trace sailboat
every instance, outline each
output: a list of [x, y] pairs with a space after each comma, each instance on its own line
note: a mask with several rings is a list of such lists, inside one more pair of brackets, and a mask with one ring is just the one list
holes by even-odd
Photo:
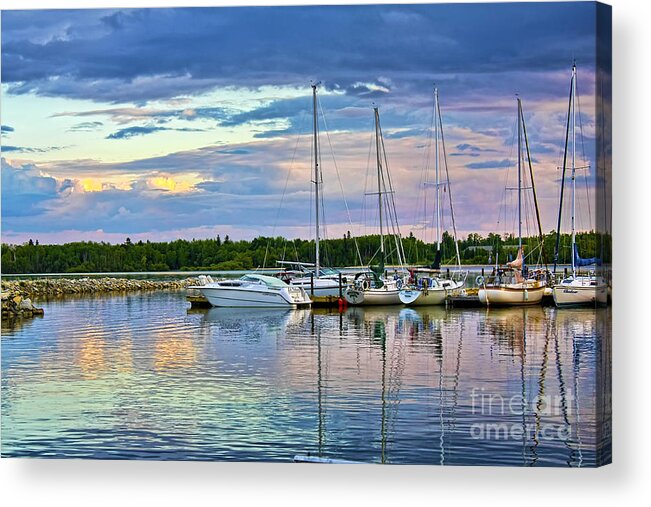
[[323, 180], [320, 162], [319, 139], [317, 103], [317, 84], [312, 84], [313, 122], [314, 181], [315, 209], [315, 263], [283, 261], [278, 261], [278, 264], [291, 269], [291, 271], [284, 271], [280, 276], [285, 279], [292, 286], [297, 286], [302, 288], [312, 296], [323, 297], [337, 297], [341, 296], [346, 287], [346, 278], [341, 276], [340, 272], [332, 268], [325, 268], [321, 266], [320, 244], [320, 231], [321, 189]]
[[[524, 119], [520, 97], [517, 97], [518, 135], [518, 184], [517, 188], [518, 208], [518, 250], [516, 259], [496, 269], [494, 274], [481, 284], [478, 294], [480, 302], [485, 305], [524, 305], [539, 304], [542, 300], [546, 284], [545, 280], [526, 277], [524, 249], [522, 242], [522, 225], [523, 221], [522, 212], [523, 179], [522, 156]], [[532, 183], [533, 194], [535, 199], [535, 187], [533, 183], [533, 174], [525, 130], [525, 140]], [[538, 225], [540, 230], [540, 218], [537, 212]]]
[[[379, 109], [374, 106], [376, 160], [377, 168], [377, 192], [372, 195], [377, 194], [379, 210], [380, 248], [378, 265], [370, 267], [370, 271], [357, 274], [354, 279], [354, 285], [344, 292], [344, 297], [350, 305], [389, 305], [402, 304], [399, 295], [404, 283], [402, 278], [396, 273], [392, 278], [385, 275], [385, 259], [386, 261], [384, 223], [385, 217], [395, 228], [393, 235], [396, 243], [396, 249], [399, 263], [403, 265], [404, 255], [402, 243], [397, 225], [397, 216], [393, 202], [393, 190], [390, 177], [386, 163], [386, 157], [380, 124]], [[392, 206], [387, 206], [388, 217], [384, 216], [385, 199]]]
[[456, 226], [454, 222], [454, 214], [452, 210], [452, 202], [450, 197], [451, 213], [454, 231], [457, 265], [457, 276], [453, 279], [442, 278], [440, 271], [442, 254], [441, 245], [441, 224], [442, 220], [441, 201], [441, 186], [447, 185], [449, 195], [450, 189], [449, 180], [447, 176], [447, 160], [445, 156], [445, 147], [443, 143], [443, 154], [445, 162], [446, 176], [445, 183], [441, 183], [439, 165], [440, 158], [439, 145], [439, 140], [443, 141], [443, 126], [440, 111], [438, 88], [434, 88], [434, 119], [435, 141], [435, 180], [434, 184], [436, 200], [436, 251], [434, 263], [427, 268], [418, 268], [410, 269], [412, 276], [410, 286], [401, 290], [399, 296], [402, 303], [409, 306], [439, 305], [444, 304], [448, 294], [455, 290], [459, 290], [464, 286], [467, 273], [462, 273], [460, 267], [461, 263], [456, 236]]
[[597, 303], [607, 304], [607, 285], [604, 280], [594, 274], [579, 274], [578, 268], [597, 264], [601, 262], [599, 258], [581, 258], [576, 240], [575, 218], [576, 214], [576, 105], [576, 64], [573, 64], [571, 81], [568, 120], [566, 128], [566, 140], [564, 156], [563, 173], [559, 210], [555, 259], [555, 268], [558, 257], [563, 199], [568, 142], [568, 133], [571, 129], [572, 146], [571, 169], [571, 247], [572, 251], [571, 268], [571, 275], [563, 280], [553, 288], [553, 296], [556, 306], [570, 306], [593, 305]]

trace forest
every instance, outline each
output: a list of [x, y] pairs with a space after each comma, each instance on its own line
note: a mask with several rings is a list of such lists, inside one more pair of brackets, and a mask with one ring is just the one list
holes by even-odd
[[[211, 239], [177, 240], [169, 242], [133, 241], [127, 237], [121, 245], [102, 242], [75, 242], [63, 244], [40, 244], [36, 238], [21, 245], [1, 244], [1, 269], [3, 274], [72, 273], [209, 270], [246, 270], [265, 267], [274, 268], [278, 260], [314, 262], [314, 240], [258, 237], [252, 240], [233, 241], [227, 235], [222, 239], [219, 235]], [[320, 241], [322, 266], [342, 267], [364, 265], [378, 261], [380, 238], [376, 234], [354, 238], [349, 233], [340, 238]], [[501, 264], [515, 257], [517, 250], [517, 238], [491, 233], [486, 236], [474, 233], [457, 242], [462, 264]], [[540, 238], [532, 237], [523, 239], [528, 264], [553, 263], [557, 233], [553, 231], [543, 237], [543, 249], [539, 248]], [[426, 243], [411, 234], [402, 240], [406, 261], [409, 265], [429, 265], [435, 258], [436, 244]], [[610, 262], [610, 237], [591, 232], [577, 233], [577, 243], [582, 257], [600, 256], [604, 262]], [[456, 264], [454, 237], [445, 232], [441, 242], [443, 264]], [[558, 264], [571, 262], [570, 235], [561, 235]], [[395, 241], [386, 237], [387, 264], [397, 263]]]

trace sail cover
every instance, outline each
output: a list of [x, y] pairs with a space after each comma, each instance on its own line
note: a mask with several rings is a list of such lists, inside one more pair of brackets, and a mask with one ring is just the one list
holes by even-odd
[[523, 251], [521, 246], [518, 250], [518, 252], [517, 256], [515, 260], [507, 263], [507, 266], [511, 268], [521, 270], [523, 266]]
[[581, 258], [579, 254], [578, 246], [575, 242], [574, 247], [574, 265], [578, 267], [586, 266], [595, 264], [597, 265], [601, 265], [601, 259], [596, 257], [590, 258]]
[[430, 265], [430, 269], [432, 269], [436, 270], [440, 269], [442, 255], [441, 250], [437, 250], [434, 262]]

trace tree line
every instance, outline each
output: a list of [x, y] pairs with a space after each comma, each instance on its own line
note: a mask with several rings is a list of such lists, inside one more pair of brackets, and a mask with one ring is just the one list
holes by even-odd
[[[102, 242], [78, 242], [42, 245], [35, 239], [20, 245], [1, 244], [2, 274], [121, 272], [197, 270], [246, 270], [264, 267], [275, 267], [278, 260], [314, 262], [314, 241], [301, 239], [290, 240], [280, 237], [258, 237], [252, 240], [232, 241], [228, 236], [209, 239], [177, 240], [169, 242], [133, 241], [128, 237], [121, 245]], [[323, 266], [343, 267], [378, 262], [380, 238], [376, 234], [354, 238], [348, 233], [341, 238], [321, 240], [321, 262]], [[517, 239], [510, 235], [489, 234], [485, 236], [474, 233], [457, 242], [462, 264], [501, 264], [514, 258], [517, 252]], [[591, 232], [577, 233], [577, 243], [582, 257], [600, 256], [604, 262], [610, 262], [610, 238]], [[435, 259], [436, 244], [423, 242], [412, 234], [402, 240], [407, 263], [414, 265], [427, 265]], [[523, 239], [528, 263], [553, 262], [556, 234], [552, 232], [544, 236], [542, 250], [538, 236]], [[456, 264], [456, 251], [453, 237], [445, 231], [441, 243], [443, 263]], [[559, 263], [571, 263], [570, 235], [561, 235]], [[388, 263], [397, 263], [395, 243], [389, 238], [385, 238]]]

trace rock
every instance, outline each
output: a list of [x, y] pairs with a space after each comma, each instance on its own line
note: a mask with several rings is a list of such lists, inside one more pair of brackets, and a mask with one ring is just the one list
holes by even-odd
[[20, 305], [22, 301], [22, 297], [19, 295], [17, 295], [13, 297], [12, 300], [16, 305]]
[[34, 308], [32, 303], [30, 299], [26, 298], [19, 302], [18, 304], [18, 309], [31, 311]]

